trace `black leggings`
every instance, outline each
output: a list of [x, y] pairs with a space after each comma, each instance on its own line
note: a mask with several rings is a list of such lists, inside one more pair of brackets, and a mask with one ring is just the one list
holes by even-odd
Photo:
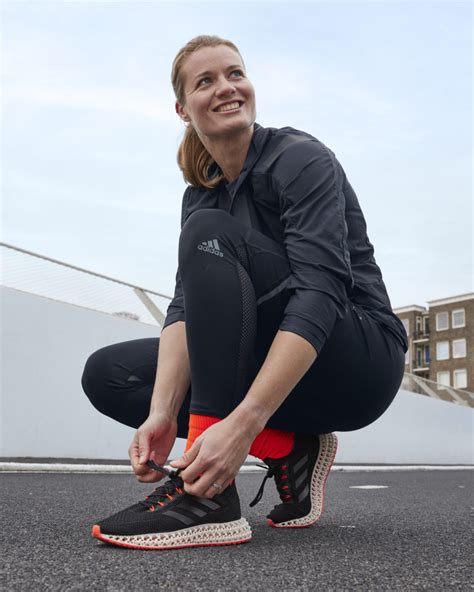
[[[204, 209], [193, 213], [182, 228], [179, 244], [179, 264], [185, 304], [187, 342], [191, 372], [191, 385], [178, 419], [178, 437], [187, 437], [189, 412], [223, 418], [227, 416], [244, 397], [263, 363], [281, 322], [291, 291], [284, 286], [291, 270], [283, 246], [261, 233], [244, 225], [224, 210]], [[347, 314], [337, 322], [315, 361], [268, 422], [266, 426], [288, 431], [311, 434], [356, 430], [371, 424], [386, 411], [398, 391], [404, 373], [405, 355], [401, 345], [395, 337], [361, 308], [350, 303]], [[159, 337], [134, 340], [103, 347], [92, 354], [87, 360], [82, 378], [82, 386], [93, 405], [104, 414], [132, 427], [139, 427], [147, 419], [156, 372]], [[206, 251], [197, 246], [212, 243]]]

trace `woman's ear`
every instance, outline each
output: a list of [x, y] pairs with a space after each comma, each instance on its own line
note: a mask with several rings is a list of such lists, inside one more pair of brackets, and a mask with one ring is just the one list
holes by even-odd
[[182, 120], [186, 122], [190, 122], [190, 119], [185, 110], [183, 106], [177, 101], [176, 100], [175, 107], [176, 112]]

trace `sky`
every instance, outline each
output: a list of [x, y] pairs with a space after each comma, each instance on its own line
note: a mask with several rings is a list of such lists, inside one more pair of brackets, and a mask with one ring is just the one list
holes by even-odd
[[473, 292], [472, 203], [472, 11], [471, 2], [282, 2], [40, 1], [3, 0], [2, 9], [1, 241], [171, 296], [174, 292], [182, 196], [186, 186], [176, 163], [176, 153], [185, 129], [174, 110], [174, 97], [170, 82], [171, 63], [179, 49], [196, 34], [215, 34], [233, 41], [240, 49], [257, 96], [257, 123], [273, 127], [291, 126], [314, 135], [335, 153], [357, 194], [393, 308]]

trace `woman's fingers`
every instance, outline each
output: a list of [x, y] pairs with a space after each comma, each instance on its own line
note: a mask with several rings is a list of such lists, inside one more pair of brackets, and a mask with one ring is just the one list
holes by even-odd
[[[184, 488], [187, 493], [191, 495], [210, 497], [222, 491], [233, 478], [226, 467], [218, 466], [214, 463], [208, 463], [199, 458], [199, 455], [194, 462], [184, 471], [180, 475], [184, 482]], [[213, 484], [221, 485], [222, 488], [214, 487]]]
[[138, 468], [140, 464], [143, 466], [148, 458], [143, 462], [143, 458], [149, 454], [147, 445], [146, 438], [137, 431], [135, 434], [131, 444], [129, 448], [129, 456], [133, 466]]
[[180, 476], [184, 482], [184, 489], [189, 494], [199, 496], [212, 497], [224, 489], [238, 472], [246, 457], [250, 448], [251, 438], [246, 434], [239, 438], [240, 431], [236, 436], [235, 427], [224, 419], [206, 429], [195, 441], [189, 450], [179, 459], [171, 464], [175, 467], [181, 469]]
[[155, 471], [151, 470], [148, 466], [140, 464], [139, 462], [132, 466], [133, 470], [136, 476], [139, 481], [148, 482], [159, 480], [161, 477], [161, 475]]
[[186, 469], [190, 464], [194, 462], [198, 455], [200, 450], [200, 443], [197, 439], [188, 451], [184, 452], [182, 456], [179, 458], [170, 462], [170, 465], [174, 468], [178, 468], [183, 470], [180, 475], [185, 481], [189, 480], [189, 476], [193, 472], [189, 473]]
[[138, 481], [143, 482], [152, 482], [159, 481], [162, 477], [162, 475], [150, 469], [147, 465], [140, 462], [140, 448], [139, 435], [137, 431], [128, 450], [133, 471], [137, 477]]
[[129, 448], [128, 452], [132, 467], [135, 473], [140, 466], [139, 461], [139, 452], [137, 438], [136, 433]]
[[150, 452], [150, 434], [147, 432], [141, 432], [140, 429], [137, 432], [137, 440], [139, 459], [139, 464], [145, 464], [149, 458]]
[[203, 463], [202, 459], [198, 456], [189, 464], [185, 470], [180, 473], [180, 477], [182, 478], [184, 482], [188, 484], [192, 484], [209, 468], [207, 464]]
[[182, 469], [180, 475], [184, 483], [184, 488], [187, 493], [194, 495], [203, 495], [209, 487], [209, 482], [205, 488], [205, 481], [209, 481], [209, 477], [203, 481], [201, 481], [207, 468], [211, 468], [208, 463], [204, 460], [202, 454], [200, 455], [201, 444], [198, 438], [188, 451], [183, 454], [179, 459], [170, 463], [173, 467]]
[[[226, 489], [233, 479], [229, 478], [225, 479], [216, 478], [216, 479], [207, 490], [203, 496], [207, 498], [211, 498], [215, 495], [220, 493]], [[215, 487], [215, 485], [221, 485], [221, 487]]]
[[[211, 498], [215, 495], [221, 493], [228, 485], [232, 480], [232, 476], [224, 475], [221, 471], [220, 473], [206, 474], [201, 475], [193, 484], [184, 483], [184, 489], [188, 494], [202, 497]], [[220, 485], [220, 487], [216, 487], [216, 485]]]
[[143, 474], [137, 475], [137, 479], [139, 482], [146, 483], [152, 483], [157, 482], [163, 479], [164, 475], [158, 472], [152, 470], [150, 471], [149, 469], [149, 471]]

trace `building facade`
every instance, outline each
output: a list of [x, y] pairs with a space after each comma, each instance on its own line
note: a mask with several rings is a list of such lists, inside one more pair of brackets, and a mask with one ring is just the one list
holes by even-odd
[[394, 309], [394, 313], [400, 318], [407, 332], [409, 348], [406, 354], [406, 372], [436, 382], [440, 392], [445, 385], [474, 393], [474, 294], [464, 294], [443, 299], [428, 301], [428, 307], [413, 305]]

